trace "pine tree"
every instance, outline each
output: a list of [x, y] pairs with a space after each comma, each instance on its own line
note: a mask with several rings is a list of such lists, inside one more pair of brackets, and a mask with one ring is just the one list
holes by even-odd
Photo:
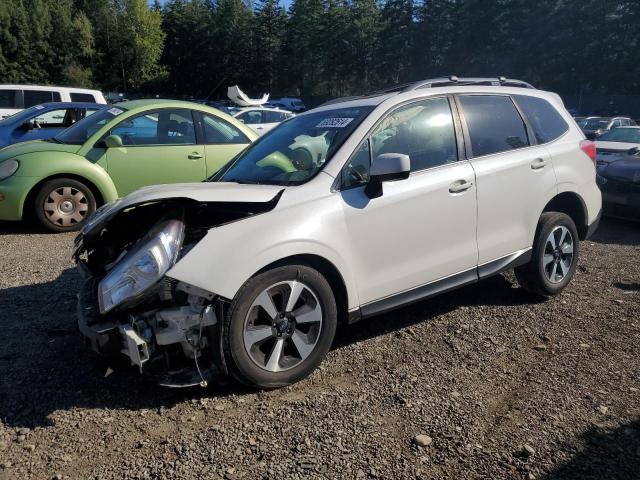
[[260, 4], [256, 12], [254, 23], [254, 59], [252, 69], [256, 74], [252, 86], [257, 92], [271, 92], [276, 84], [279, 66], [283, 60], [281, 56], [287, 25], [287, 17], [285, 12], [278, 4], [277, 0], [260, 0]]

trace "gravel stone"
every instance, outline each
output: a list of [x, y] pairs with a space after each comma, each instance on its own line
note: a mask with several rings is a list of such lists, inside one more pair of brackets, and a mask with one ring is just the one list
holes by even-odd
[[432, 443], [432, 439], [430, 436], [423, 434], [419, 434], [414, 437], [414, 440], [415, 444], [421, 447], [427, 447], [431, 445]]

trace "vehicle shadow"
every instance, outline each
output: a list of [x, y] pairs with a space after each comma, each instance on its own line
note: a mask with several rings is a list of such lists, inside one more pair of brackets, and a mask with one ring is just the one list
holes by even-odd
[[630, 220], [626, 220], [608, 217], [603, 217], [599, 227], [589, 241], [601, 244], [610, 244], [634, 246], [640, 246], [640, 222], [635, 222]]
[[[0, 408], [0, 417], [10, 427], [33, 427], [51, 424], [51, 414], [57, 411], [84, 408], [126, 409], [131, 410], [168, 408], [180, 402], [206, 397], [243, 394], [249, 390], [234, 384], [209, 388], [171, 389], [160, 387], [130, 367], [105, 377], [106, 366], [86, 348], [80, 337], [76, 323], [76, 294], [80, 285], [80, 277], [74, 269], [69, 268], [53, 281], [0, 290]], [[338, 348], [417, 323], [427, 321], [442, 313], [461, 306], [496, 304], [506, 305], [528, 303], [534, 300], [503, 277], [499, 276], [481, 283], [425, 301], [339, 329], [333, 348]]]
[[572, 452], [576, 450], [576, 444], [581, 444], [585, 446], [569, 460], [559, 466], [548, 474], [542, 477], [546, 480], [627, 480], [640, 479], [640, 419], [621, 425], [611, 430], [595, 427], [591, 427], [582, 434], [579, 441], [562, 446], [560, 450]]
[[40, 228], [33, 222], [25, 221], [0, 221], [0, 236], [7, 235], [27, 234], [40, 233], [44, 233], [44, 231]]
[[355, 324], [339, 329], [334, 344], [334, 349], [399, 330], [420, 323], [430, 321], [436, 317], [461, 307], [488, 306], [492, 305], [509, 306], [538, 303], [544, 301], [538, 297], [530, 294], [516, 285], [515, 277], [511, 274], [493, 276], [471, 285], [376, 316], [362, 320]]

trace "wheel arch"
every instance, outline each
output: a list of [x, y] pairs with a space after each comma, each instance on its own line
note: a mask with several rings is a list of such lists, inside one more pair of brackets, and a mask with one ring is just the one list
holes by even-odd
[[94, 181], [90, 180], [86, 177], [81, 175], [70, 173], [56, 173], [43, 178], [36, 183], [29, 191], [25, 198], [23, 205], [23, 217], [33, 215], [33, 209], [31, 208], [40, 189], [46, 182], [61, 178], [67, 178], [75, 180], [84, 184], [90, 189], [96, 200], [97, 208], [109, 200], [105, 199], [105, 195]]
[[348, 319], [348, 291], [343, 276], [335, 265], [330, 261], [320, 255], [312, 254], [295, 254], [283, 258], [266, 265], [252, 275], [252, 277], [258, 275], [274, 268], [290, 265], [304, 265], [315, 269], [321, 273], [327, 280], [333, 292], [336, 302], [338, 314], [338, 321], [341, 323], [347, 323]]
[[586, 205], [581, 196], [574, 192], [566, 191], [555, 195], [545, 206], [541, 214], [547, 212], [554, 211], [564, 213], [572, 219], [577, 228], [580, 240], [585, 240], [588, 229], [588, 214]]

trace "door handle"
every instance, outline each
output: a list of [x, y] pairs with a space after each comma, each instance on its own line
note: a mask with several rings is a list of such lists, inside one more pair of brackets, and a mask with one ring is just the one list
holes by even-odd
[[188, 155], [188, 159], [195, 160], [203, 158], [203, 155], [200, 154], [196, 152], [194, 152]]
[[547, 161], [541, 158], [537, 158], [531, 163], [531, 167], [533, 170], [537, 170], [541, 169], [545, 167], [547, 163]]
[[461, 193], [467, 190], [473, 186], [473, 182], [468, 182], [465, 180], [460, 180], [453, 183], [449, 186], [449, 192], [453, 194], [457, 193]]

